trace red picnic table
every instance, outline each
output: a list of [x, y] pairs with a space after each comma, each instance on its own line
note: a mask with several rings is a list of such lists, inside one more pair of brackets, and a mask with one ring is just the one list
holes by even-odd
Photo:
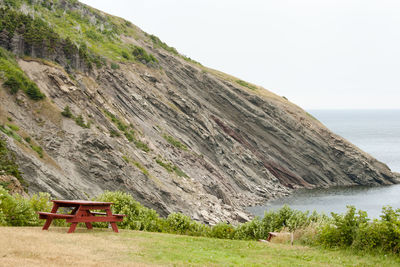
[[[110, 206], [114, 203], [110, 202], [101, 202], [81, 200], [52, 200], [53, 206], [51, 212], [38, 212], [39, 216], [39, 219], [47, 219], [42, 229], [47, 231], [53, 219], [66, 219], [66, 223], [72, 223], [67, 233], [73, 233], [75, 230], [78, 223], [83, 222], [85, 223], [88, 229], [93, 229], [92, 222], [108, 222], [111, 224], [113, 231], [118, 233], [118, 228], [116, 222], [122, 221], [125, 215], [121, 214], [112, 214]], [[69, 207], [73, 208], [70, 214], [63, 214], [57, 213], [58, 207]], [[106, 213], [100, 212], [95, 212], [90, 210], [104, 210]]]

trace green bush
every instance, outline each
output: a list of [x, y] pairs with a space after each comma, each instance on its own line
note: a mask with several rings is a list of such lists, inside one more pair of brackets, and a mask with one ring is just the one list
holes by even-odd
[[319, 234], [319, 242], [324, 245], [330, 247], [342, 247], [351, 246], [356, 237], [358, 230], [361, 225], [366, 224], [368, 220], [366, 212], [360, 211], [356, 212], [356, 208], [353, 206], [347, 206], [347, 212], [344, 214], [340, 214], [332, 213], [333, 218], [332, 223], [327, 223], [321, 230]]
[[164, 222], [164, 227], [163, 232], [175, 233], [176, 234], [181, 234], [197, 236], [205, 236], [208, 232], [208, 230], [206, 226], [199, 223], [193, 220], [187, 216], [181, 213], [171, 213]]
[[266, 239], [269, 233], [265, 231], [265, 226], [264, 228], [263, 221], [259, 219], [261, 218], [255, 217], [254, 219], [248, 222], [241, 224], [238, 225], [235, 232], [234, 237], [234, 239], [245, 240], [253, 240]]
[[133, 142], [135, 140], [134, 136], [134, 132], [132, 131], [124, 131], [124, 134], [128, 141]]
[[30, 206], [33, 210], [35, 212], [43, 211], [44, 212], [50, 212], [52, 208], [51, 195], [48, 193], [40, 192], [40, 193], [32, 195], [29, 200], [29, 204]]
[[110, 64], [111, 68], [111, 69], [116, 70], [120, 68], [120, 67], [117, 63], [111, 62], [111, 66]]
[[122, 54], [122, 57], [128, 60], [130, 60], [130, 56], [126, 51], [122, 51], [121, 56]]
[[31, 226], [38, 225], [38, 217], [37, 215], [30, 205], [28, 200], [18, 195], [14, 197], [9, 194], [7, 190], [0, 186], [0, 210], [3, 215], [3, 220], [5, 220], [6, 224], [12, 226]]
[[382, 227], [382, 240], [381, 245], [382, 243], [382, 249], [385, 250], [391, 251], [395, 253], [400, 253], [400, 209], [393, 210], [393, 207], [383, 207], [381, 218]]
[[381, 220], [376, 219], [371, 222], [365, 222], [360, 224], [356, 232], [356, 235], [352, 244], [353, 247], [359, 250], [370, 250], [377, 249], [383, 251], [390, 251], [394, 253], [400, 253], [400, 209], [394, 210], [390, 207], [383, 207], [382, 211]]
[[73, 115], [71, 111], [69, 106], [67, 104], [62, 112], [61, 111], [62, 116], [69, 118], [73, 118]]
[[209, 235], [210, 237], [222, 239], [232, 239], [235, 235], [235, 231], [236, 233], [235, 227], [229, 224], [225, 223], [218, 223], [211, 228]]
[[118, 214], [125, 214], [126, 216], [122, 222], [118, 222], [118, 225], [122, 228], [135, 230], [139, 230], [160, 232], [162, 229], [161, 220], [159, 216], [155, 210], [149, 209], [144, 207], [138, 202], [134, 200], [132, 196], [126, 193], [120, 192], [113, 192], [107, 191], [102, 194], [95, 199], [98, 201], [113, 202], [112, 209], [113, 213]]
[[17, 93], [19, 89], [23, 87], [22, 83], [13, 76], [11, 76], [4, 82], [4, 86], [10, 89], [11, 94], [13, 94]]
[[136, 60], [140, 61], [144, 61], [146, 63], [153, 62], [155, 63], [159, 61], [151, 54], [149, 54], [141, 47], [137, 46], [133, 46], [133, 48], [132, 53]]
[[0, 226], [6, 226], [7, 224], [6, 217], [4, 213], [3, 214], [2, 210], [0, 210]]
[[80, 116], [75, 117], [75, 120], [76, 124], [83, 128], [90, 128], [90, 124], [88, 123], [87, 125], [85, 122], [82, 115], [78, 115]]

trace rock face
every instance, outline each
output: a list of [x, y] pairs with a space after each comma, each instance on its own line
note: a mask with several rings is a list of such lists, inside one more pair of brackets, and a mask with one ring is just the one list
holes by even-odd
[[[391, 172], [388, 167], [329, 130], [303, 110], [286, 100], [262, 88], [253, 90], [240, 85], [231, 77], [184, 60], [178, 56], [139, 40], [124, 40], [144, 47], [158, 59], [157, 67], [136, 63], [121, 63], [117, 70], [106, 67], [88, 72], [76, 72], [73, 79], [61, 66], [32, 59], [19, 59], [18, 63], [21, 68], [47, 96], [45, 100], [35, 102], [27, 98], [22, 92], [12, 96], [6, 89], [0, 89], [0, 124], [7, 124], [7, 118], [20, 128], [17, 133], [23, 137], [30, 137], [35, 144], [43, 149], [43, 158], [24, 140], [19, 142], [5, 135], [9, 147], [15, 154], [24, 178], [29, 184], [29, 193], [43, 191], [51, 193], [54, 197], [75, 199], [95, 196], [106, 190], [121, 190], [131, 193], [138, 201], [165, 216], [172, 212], [182, 212], [197, 220], [213, 224], [222, 221], [234, 222], [249, 220], [243, 208], [291, 193], [291, 189], [335, 186], [392, 184], [399, 182], [399, 175]], [[62, 116], [61, 112], [68, 105], [76, 118], [80, 115], [89, 128], [79, 126], [73, 119]]]

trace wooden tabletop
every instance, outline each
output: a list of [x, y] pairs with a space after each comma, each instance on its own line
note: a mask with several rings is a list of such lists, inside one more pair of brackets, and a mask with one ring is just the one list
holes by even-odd
[[84, 205], [110, 205], [114, 203], [110, 202], [99, 202], [95, 201], [81, 200], [52, 200], [52, 202], [60, 204], [67, 204]]

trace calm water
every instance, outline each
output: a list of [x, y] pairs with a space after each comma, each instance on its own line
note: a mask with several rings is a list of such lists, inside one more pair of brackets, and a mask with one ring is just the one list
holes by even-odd
[[[310, 113], [334, 132], [348, 140], [360, 148], [386, 164], [394, 171], [400, 172], [400, 110], [311, 110]], [[332, 212], [344, 212], [346, 209], [346, 205], [354, 205], [359, 209], [367, 211], [370, 217], [378, 217], [381, 212], [382, 206], [389, 205], [395, 208], [400, 208], [400, 185], [393, 186], [373, 187], [353, 187], [322, 189], [304, 190], [299, 190], [292, 195], [286, 198], [276, 200], [261, 206], [249, 208], [249, 211], [259, 216], [263, 216], [265, 210], [273, 209], [277, 209], [287, 204], [293, 208], [300, 210], [315, 210], [329, 214]]]

